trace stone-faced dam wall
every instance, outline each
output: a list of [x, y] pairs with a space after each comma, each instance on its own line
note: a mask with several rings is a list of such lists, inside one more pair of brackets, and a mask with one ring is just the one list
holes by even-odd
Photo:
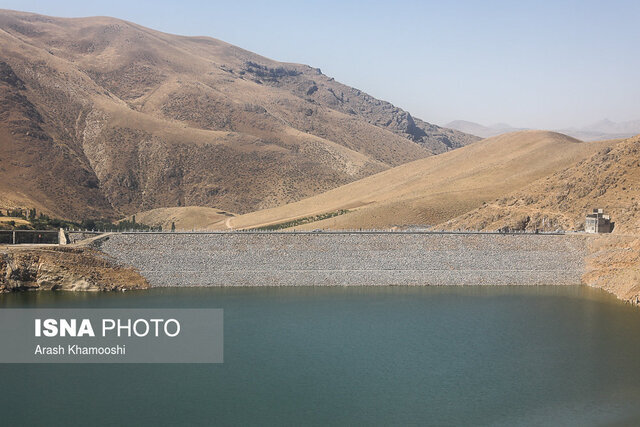
[[333, 233], [127, 233], [110, 235], [93, 244], [122, 264], [134, 266], [154, 286], [255, 286], [374, 285], [575, 285], [581, 282], [587, 250], [585, 236], [540, 235], [390, 233]]

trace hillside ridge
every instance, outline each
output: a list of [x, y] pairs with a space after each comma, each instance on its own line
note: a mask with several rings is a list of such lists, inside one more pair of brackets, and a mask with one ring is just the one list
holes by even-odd
[[443, 225], [447, 228], [458, 228], [488, 230], [503, 228], [534, 230], [552, 230], [556, 229], [571, 230], [580, 230], [584, 228], [585, 215], [594, 208], [602, 208], [610, 215], [615, 223], [614, 234], [637, 233], [640, 229], [638, 215], [640, 209], [640, 134], [613, 145], [609, 145], [574, 165], [569, 166], [532, 183], [521, 189], [504, 195]]
[[[14, 11], [0, 10], [0, 71], [6, 76], [3, 111], [0, 121], [0, 182], [0, 207], [37, 207], [50, 214], [73, 219], [85, 217], [116, 217], [161, 207], [208, 206], [239, 213], [268, 208], [299, 200], [408, 162], [468, 145], [479, 138], [421, 121], [400, 108], [342, 84], [307, 65], [277, 62], [213, 38], [170, 35], [111, 17], [58, 18]], [[30, 149], [20, 158], [25, 143]], [[51, 164], [57, 165], [53, 174]]]
[[582, 142], [569, 136], [547, 131], [522, 131], [489, 138], [453, 151], [401, 165], [312, 197], [283, 206], [237, 216], [227, 221], [216, 224], [216, 228], [254, 228], [344, 210], [349, 212], [323, 220], [301, 225], [296, 229], [313, 229], [317, 228], [334, 229], [432, 227], [457, 217], [503, 195], [524, 187], [536, 180], [561, 170], [588, 157], [602, 148], [614, 146], [617, 141], [595, 142]]

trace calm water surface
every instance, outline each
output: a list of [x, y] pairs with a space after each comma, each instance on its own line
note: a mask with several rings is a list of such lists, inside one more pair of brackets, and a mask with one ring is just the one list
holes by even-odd
[[640, 425], [640, 310], [623, 304], [603, 292], [581, 287], [523, 287], [409, 288], [405, 287], [319, 288], [165, 289], [121, 294], [33, 293], [0, 296], [0, 307], [129, 307], [224, 308], [225, 323], [225, 364], [211, 365], [0, 365], [0, 391], [2, 395], [2, 425], [159, 425], [192, 424], [294, 425], [305, 424], [550, 425]]

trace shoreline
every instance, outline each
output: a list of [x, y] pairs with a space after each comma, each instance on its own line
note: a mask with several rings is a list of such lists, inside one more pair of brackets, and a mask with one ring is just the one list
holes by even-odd
[[85, 291], [89, 292], [112, 291], [122, 291], [134, 289], [148, 289], [151, 285], [134, 268], [118, 264], [98, 251], [85, 247], [63, 246], [49, 246], [36, 247], [0, 247], [0, 294], [12, 292], [31, 291]]
[[[65, 246], [0, 246], [0, 292], [44, 290], [118, 291], [155, 288], [322, 287], [389, 287], [456, 286], [460, 287], [505, 286], [587, 286], [604, 290], [633, 305], [640, 304], [640, 237], [632, 235], [588, 235], [581, 233], [496, 233], [401, 231], [337, 231], [319, 232], [183, 232], [108, 233]], [[186, 245], [177, 249], [178, 258], [209, 251], [216, 256], [200, 258], [191, 268], [177, 268], [168, 261], [162, 246], [172, 242]], [[20, 257], [25, 273], [16, 277], [15, 266], [7, 273], [7, 259]], [[487, 260], [498, 264], [500, 268], [478, 268]], [[424, 267], [426, 260], [439, 262], [424, 268], [411, 268], [417, 262]], [[104, 269], [101, 274], [92, 274], [92, 269], [100, 264]], [[125, 254], [114, 253], [114, 246], [126, 247]], [[408, 253], [422, 259], [404, 261]], [[326, 256], [335, 249], [343, 249], [337, 256]], [[398, 249], [392, 244], [395, 238], [404, 244]], [[338, 239], [340, 245], [332, 247], [331, 239]], [[265, 263], [275, 263], [273, 268], [264, 269]], [[461, 257], [457, 265], [451, 264], [451, 259]], [[291, 256], [295, 251], [303, 253], [304, 257]], [[168, 253], [175, 258], [176, 254], [169, 246]], [[357, 262], [348, 268], [342, 268], [349, 262]], [[556, 262], [562, 256], [566, 264]], [[228, 260], [241, 264], [234, 267]], [[147, 246], [141, 249], [139, 239]], [[145, 253], [146, 259], [135, 258]], [[126, 282], [110, 282], [126, 278]], [[291, 264], [282, 264], [283, 257]], [[558, 239], [565, 242], [558, 247]], [[556, 268], [542, 268], [550, 264]], [[208, 282], [197, 277], [208, 277]], [[480, 259], [468, 264], [475, 257]]]

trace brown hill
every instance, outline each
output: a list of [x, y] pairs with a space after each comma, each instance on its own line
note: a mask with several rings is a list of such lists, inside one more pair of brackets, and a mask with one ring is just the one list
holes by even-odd
[[[166, 231], [171, 229], [172, 223], [175, 224], [176, 230], [205, 230], [211, 228], [215, 224], [233, 217], [234, 214], [217, 209], [205, 207], [191, 206], [187, 207], [157, 208], [135, 214], [136, 222], [153, 226], [162, 226], [162, 229]], [[132, 220], [132, 215], [125, 219]]]
[[423, 122], [397, 107], [339, 83], [309, 66], [276, 62], [215, 39], [169, 35], [110, 17], [67, 19], [10, 11], [0, 12], [0, 207], [33, 206], [51, 214], [71, 218], [124, 215], [159, 207], [196, 205], [210, 206], [241, 213], [294, 201], [414, 160], [460, 147], [478, 138]]
[[607, 146], [595, 154], [573, 166], [539, 180], [520, 190], [468, 213], [445, 225], [450, 228], [460, 228], [494, 230], [504, 227], [532, 230], [537, 229], [551, 229], [580, 230], [584, 229], [585, 214], [593, 208], [603, 208], [610, 213], [615, 224], [614, 233], [637, 233], [640, 229], [640, 135], [625, 140], [614, 146]]
[[[333, 214], [337, 216], [295, 227], [309, 229], [320, 228], [343, 229], [404, 227], [412, 225], [435, 225], [481, 206], [485, 202], [524, 187], [533, 181], [558, 171], [589, 156], [604, 146], [611, 147], [616, 142], [586, 143], [561, 134], [543, 131], [523, 131], [493, 137], [447, 153], [411, 162], [292, 204], [239, 216], [220, 224], [216, 227], [252, 228], [306, 218], [306, 222], [318, 215]], [[346, 214], [340, 210], [350, 210]]]

